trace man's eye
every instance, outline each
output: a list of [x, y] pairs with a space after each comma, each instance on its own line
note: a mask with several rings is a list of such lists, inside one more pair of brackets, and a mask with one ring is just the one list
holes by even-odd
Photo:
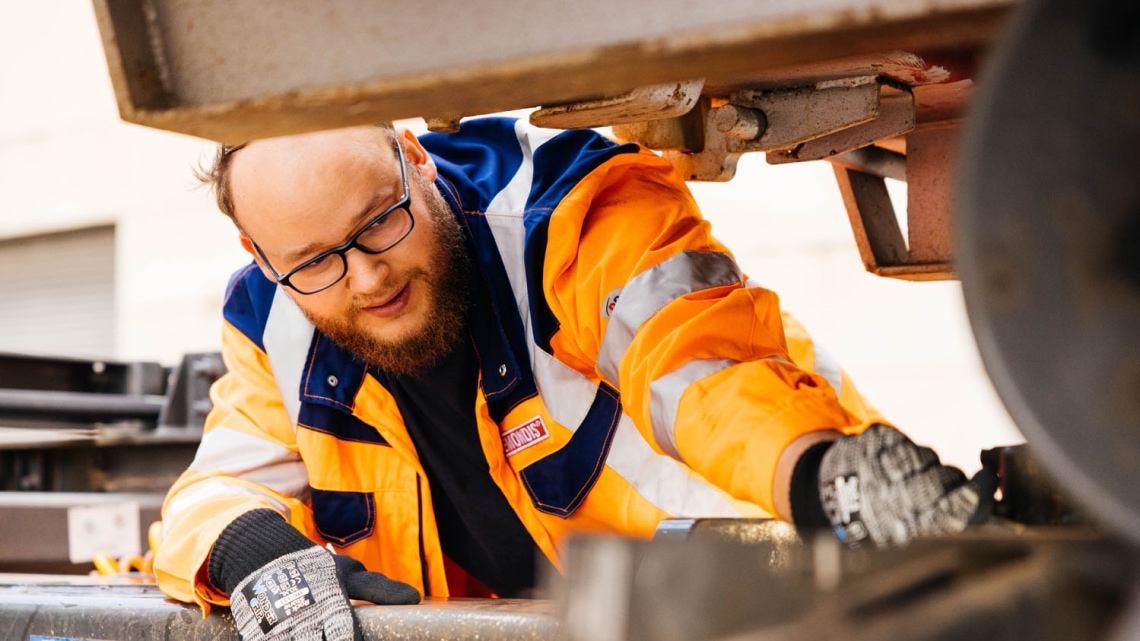
[[327, 255], [318, 258], [309, 263], [306, 264], [300, 271], [310, 272], [319, 271], [331, 265], [336, 257], [333, 255]]
[[369, 227], [369, 231], [381, 229], [389, 225], [393, 218], [390, 212], [379, 219], [373, 222]]

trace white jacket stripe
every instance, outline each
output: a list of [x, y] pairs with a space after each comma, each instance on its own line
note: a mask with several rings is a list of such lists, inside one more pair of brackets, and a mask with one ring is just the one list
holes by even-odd
[[278, 284], [263, 334], [263, 342], [283, 401], [294, 430], [297, 425], [300, 407], [300, 386], [314, 329], [282, 286]]
[[815, 355], [815, 373], [825, 378], [834, 390], [837, 397], [841, 396], [842, 392], [842, 377], [840, 364], [831, 352], [825, 348], [817, 341], [813, 339], [813, 344]]
[[307, 471], [299, 454], [279, 445], [249, 434], [219, 426], [205, 434], [189, 469], [200, 472], [218, 472], [258, 484], [284, 495], [296, 498], [305, 498], [309, 489]]
[[606, 464], [640, 493], [643, 498], [673, 517], [684, 518], [741, 517], [741, 513], [735, 509], [717, 489], [694, 478], [676, 460], [656, 453], [650, 446], [629, 416], [623, 413], [618, 426]]
[[178, 517], [185, 510], [203, 501], [220, 496], [252, 496], [260, 498], [268, 502], [271, 508], [282, 514], [286, 519], [290, 519], [290, 511], [285, 504], [278, 501], [270, 495], [257, 491], [250, 487], [233, 483], [219, 482], [213, 478], [213, 482], [201, 484], [179, 492], [176, 498], [169, 502], [165, 507], [163, 515], [163, 530], [164, 538], [167, 533], [167, 529]]
[[650, 386], [651, 397], [650, 402], [651, 419], [655, 440], [661, 449], [678, 461], [684, 460], [677, 448], [674, 431], [677, 412], [680, 398], [692, 383], [737, 364], [737, 361], [726, 359], [701, 359], [687, 362], [676, 370], [652, 382]]

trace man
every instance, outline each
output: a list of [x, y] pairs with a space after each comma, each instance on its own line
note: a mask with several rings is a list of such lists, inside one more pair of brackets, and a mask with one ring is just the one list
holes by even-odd
[[537, 565], [555, 564], [567, 534], [594, 531], [649, 536], [663, 517], [776, 515], [802, 527], [831, 526], [850, 543], [894, 544], [919, 534], [961, 530], [976, 511], [980, 493], [956, 471], [885, 424], [793, 321], [781, 314], [776, 295], [745, 280], [727, 249], [711, 236], [682, 180], [665, 160], [634, 145], [617, 145], [592, 132], [540, 130], [511, 119], [468, 120], [458, 134], [415, 136], [383, 127], [363, 127], [258, 141], [221, 150], [208, 178], [256, 262], [234, 276], [227, 295], [222, 348], [229, 372], [212, 389], [213, 408], [195, 462], [172, 489], [164, 507], [164, 539], [154, 566], [162, 589], [179, 600], [231, 605], [243, 638], [285, 638], [323, 627], [329, 639], [353, 636], [347, 597], [396, 604], [448, 594], [449, 568], [458, 567], [501, 596], [523, 593], [532, 585]]

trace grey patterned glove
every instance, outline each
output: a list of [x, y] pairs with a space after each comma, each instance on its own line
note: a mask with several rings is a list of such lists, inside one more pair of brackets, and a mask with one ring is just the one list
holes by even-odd
[[280, 557], [254, 571], [231, 592], [231, 608], [241, 641], [294, 639], [298, 641], [358, 641], [362, 638], [355, 625], [350, 605], [337, 577], [337, 567], [331, 554], [317, 545]]
[[290, 639], [341, 641], [361, 639], [348, 599], [359, 599], [389, 605], [416, 604], [420, 599], [419, 592], [410, 585], [389, 579], [382, 574], [368, 571], [361, 562], [344, 555], [333, 555], [309, 540], [273, 510], [259, 509], [241, 515], [225, 528], [213, 546], [208, 566], [209, 580], [230, 595], [232, 612], [242, 641]]
[[915, 536], [957, 532], [963, 530], [975, 516], [984, 502], [976, 484], [968, 480], [959, 469], [942, 465], [933, 450], [918, 446], [899, 431], [877, 423], [861, 434], [840, 438], [824, 453], [819, 470], [819, 490], [823, 510], [840, 539], [854, 547], [868, 541], [879, 547], [901, 545]]

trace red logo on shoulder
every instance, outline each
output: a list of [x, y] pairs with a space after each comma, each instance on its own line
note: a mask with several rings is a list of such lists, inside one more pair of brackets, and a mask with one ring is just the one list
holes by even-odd
[[539, 442], [549, 438], [550, 434], [541, 417], [536, 417], [523, 424], [503, 432], [501, 436], [506, 456], [511, 456]]

